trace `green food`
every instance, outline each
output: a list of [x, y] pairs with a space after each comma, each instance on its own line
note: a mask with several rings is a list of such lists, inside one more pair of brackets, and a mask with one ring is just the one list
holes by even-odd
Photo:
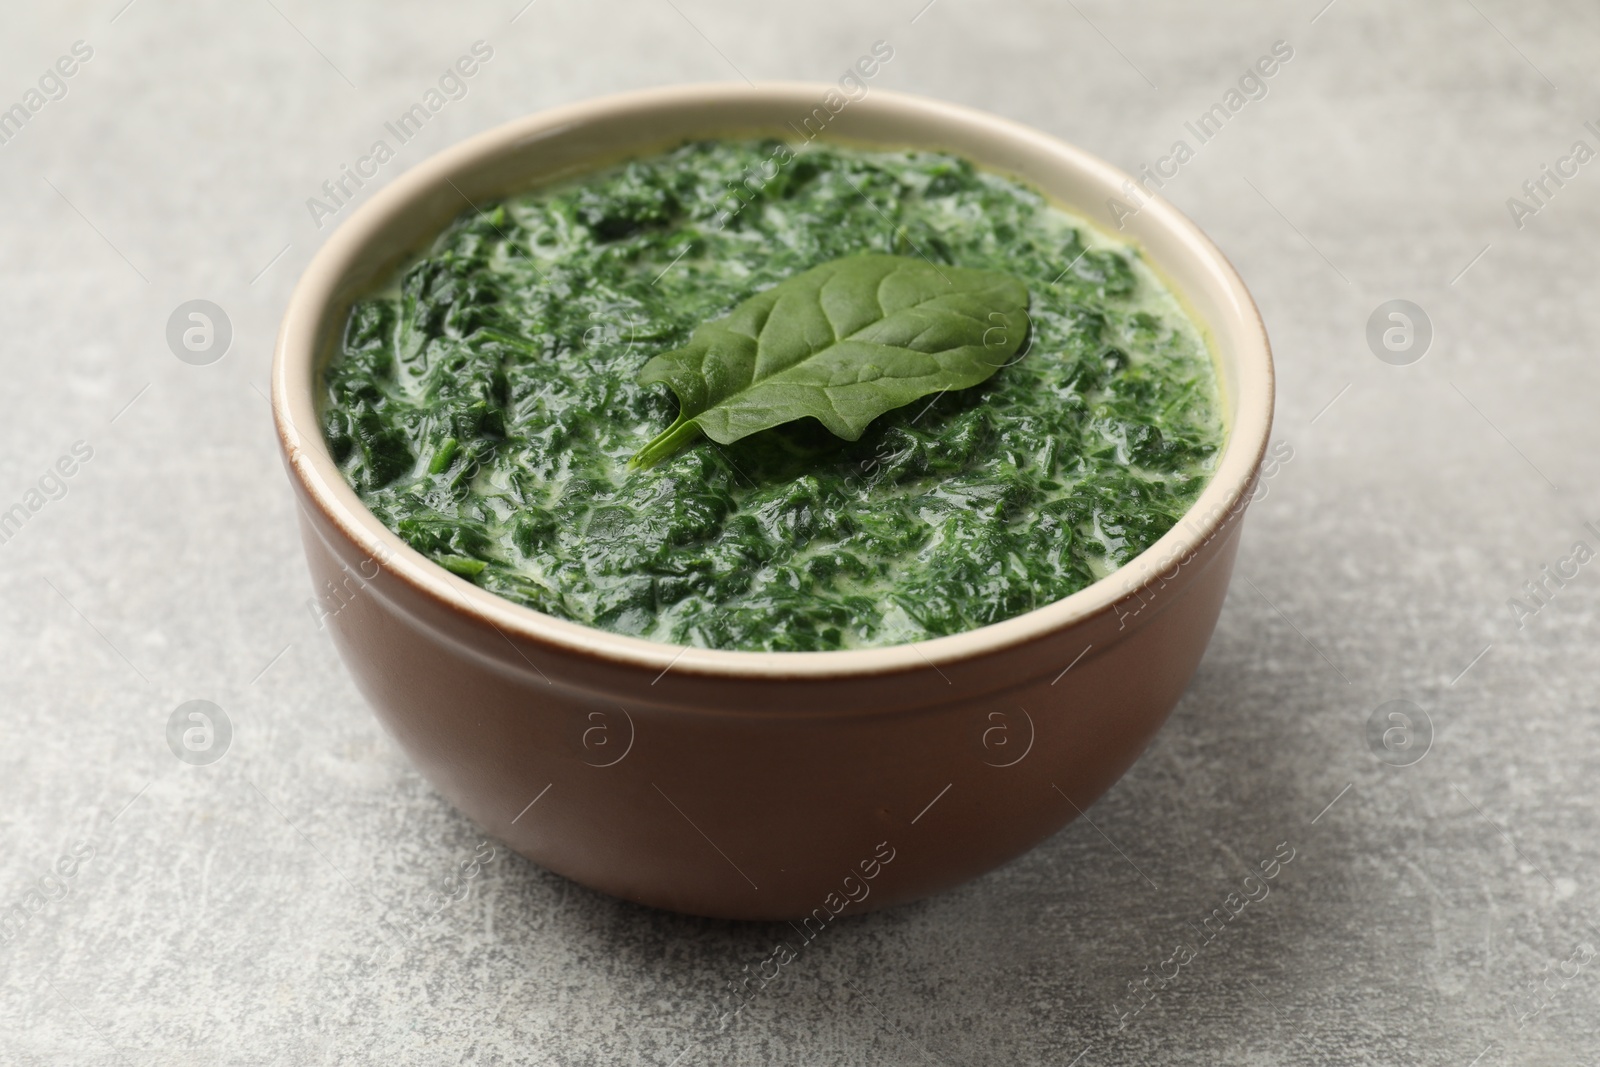
[[[649, 639], [732, 650], [817, 650], [885, 645], [956, 633], [1013, 617], [1071, 594], [1126, 563], [1174, 525], [1207, 481], [1224, 438], [1214, 371], [1201, 336], [1134, 251], [1102, 237], [1028, 188], [945, 154], [719, 142], [693, 144], [465, 214], [388, 289], [356, 303], [326, 381], [323, 423], [331, 453], [371, 511], [419, 551], [478, 586], [557, 617]], [[820, 422], [818, 412], [723, 444], [713, 435], [689, 441], [648, 469], [630, 468], [630, 457], [681, 414], [673, 391], [641, 382], [639, 371], [660, 354], [692, 349], [723, 319], [818, 267], [864, 252], [1011, 276], [1030, 294], [1025, 345], [983, 382], [882, 412], [852, 442]], [[676, 372], [655, 378], [699, 396]]]
[[727, 316], [696, 328], [687, 346], [653, 357], [638, 376], [642, 384], [668, 383], [680, 403], [677, 419], [634, 458], [634, 466], [648, 466], [671, 454], [701, 431], [723, 445], [810, 415], [842, 440], [856, 441], [875, 417], [934, 392], [963, 389], [983, 382], [1008, 361], [1020, 346], [1027, 329], [1028, 291], [1010, 275], [931, 263], [914, 257], [864, 253], [818, 265], [746, 299]]

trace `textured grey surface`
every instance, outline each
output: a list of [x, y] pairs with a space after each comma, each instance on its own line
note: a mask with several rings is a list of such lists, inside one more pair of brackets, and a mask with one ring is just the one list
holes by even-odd
[[[1600, 21], [1592, 4], [1467, 0], [1401, 6], [1370, 0], [886, 4], [535, 0], [435, 4], [98, 2], [7, 6], [0, 43], [0, 105], [9, 105], [80, 38], [95, 54], [0, 152], [3, 393], [0, 510], [19, 500], [79, 440], [94, 454], [0, 551], [0, 908], [21, 916], [0, 948], [0, 1063], [553, 1063], [686, 1064], [1593, 1063], [1600, 1054], [1597, 793], [1600, 715], [1593, 689], [1600, 567], [1586, 567], [1520, 629], [1506, 601], [1599, 523], [1595, 272], [1600, 162], [1589, 164], [1518, 230], [1504, 202], [1600, 119], [1594, 64]], [[896, 49], [876, 84], [954, 99], [1037, 125], [1131, 168], [1154, 160], [1278, 38], [1295, 56], [1165, 190], [1221, 243], [1254, 288], [1278, 350], [1280, 441], [1293, 451], [1250, 516], [1234, 589], [1195, 682], [1144, 759], [1083, 819], [1008, 867], [941, 897], [833, 927], [722, 1033], [701, 1025], [723, 986], [763, 958], [785, 928], [687, 919], [614, 902], [501, 853], [442, 910], [436, 897], [481, 840], [409, 767], [371, 718], [304, 604], [310, 593], [263, 396], [275, 321], [295, 278], [322, 238], [304, 203], [479, 38], [495, 56], [377, 180], [466, 135], [535, 109], [621, 88], [732, 77], [832, 79], [879, 38]], [[1162, 967], [1282, 841], [1296, 852], [1270, 887], [1153, 995], [1129, 988]], [[235, 327], [231, 352], [209, 367], [179, 362], [163, 337], [171, 310], [194, 297], [218, 302]], [[1426, 759], [1406, 768], [1380, 763], [1365, 739], [1368, 715], [1396, 698], [1425, 708], [1435, 734]], [[1367, 349], [1368, 314], [1394, 297], [1422, 305], [1436, 334], [1421, 362], [1392, 367]], [[169, 715], [191, 698], [222, 706], [235, 731], [224, 758], [203, 767], [178, 762], [165, 740]], [[93, 857], [35, 898], [43, 877], [76, 847]]]

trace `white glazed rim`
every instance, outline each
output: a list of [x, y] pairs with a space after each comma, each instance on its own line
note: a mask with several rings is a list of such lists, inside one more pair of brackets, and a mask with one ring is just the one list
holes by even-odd
[[[1100, 614], [1149, 584], [1177, 560], [1187, 560], [1247, 504], [1272, 425], [1274, 378], [1269, 342], [1253, 299], [1232, 265], [1203, 232], [1165, 200], [1144, 200], [1129, 232], [1142, 247], [1155, 235], [1177, 252], [1164, 260], [1146, 252], [1147, 260], [1187, 300], [1186, 288], [1171, 279], [1182, 272], [1203, 279], [1228, 322], [1200, 320], [1224, 368], [1231, 362], [1236, 380], [1228, 438], [1212, 479], [1183, 519], [1132, 562], [1075, 594], [1008, 620], [947, 637], [877, 648], [815, 652], [748, 652], [680, 646], [621, 635], [546, 615], [474, 586], [415, 551], [370, 512], [342, 476], [327, 450], [317, 415], [316, 376], [321, 325], [331, 302], [346, 298], [348, 276], [368, 245], [427, 196], [518, 146], [601, 120], [644, 110], [691, 109], [730, 101], [753, 102], [787, 114], [806, 115], [834, 86], [808, 83], [770, 83], [752, 86], [724, 83], [667, 87], [612, 95], [537, 113], [484, 132], [428, 158], [379, 191], [337, 228], [307, 267], [289, 301], [279, 332], [272, 374], [272, 407], [289, 466], [317, 504], [353, 542], [390, 573], [450, 609], [490, 623], [505, 634], [640, 669], [743, 678], [831, 678], [895, 673], [961, 662], [1040, 639]], [[908, 94], [877, 90], [848, 106], [892, 121], [898, 116], [983, 134], [995, 143], [997, 156], [1014, 149], [1119, 198], [1128, 199], [1126, 173], [1052, 136], [984, 112]], [[1095, 218], [1089, 203], [1068, 204], [1079, 215]], [[1224, 331], [1235, 338], [1230, 346], [1219, 340]], [[980, 157], [978, 164], [1004, 170]]]

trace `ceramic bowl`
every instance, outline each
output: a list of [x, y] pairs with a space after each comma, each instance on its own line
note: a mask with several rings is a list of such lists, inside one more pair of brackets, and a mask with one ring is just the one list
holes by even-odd
[[283, 318], [273, 369], [273, 408], [323, 622], [381, 722], [439, 791], [485, 830], [534, 862], [588, 886], [648, 905], [720, 918], [793, 920], [810, 937], [836, 915], [904, 902], [968, 880], [1025, 852], [1088, 808], [1138, 757], [1176, 703], [1201, 659], [1224, 600], [1242, 524], [1271, 428], [1274, 376], [1265, 328], [1241, 279], [1211, 241], [1164, 200], [1148, 201], [1116, 236], [1132, 241], [1186, 303], [1214, 349], [1230, 429], [1214, 477], [1189, 514], [1128, 566], [1072, 596], [997, 625], [904, 646], [815, 653], [755, 653], [680, 647], [618, 635], [547, 616], [486, 593], [415, 552], [370, 514], [333, 464], [318, 425], [319, 381], [354, 300], [382, 283], [468, 207], [694, 138], [812, 135], [858, 145], [946, 150], [1023, 181], [1112, 232], [1112, 197], [1127, 203], [1126, 174], [1055, 138], [988, 113], [878, 89], [837, 109], [831, 85], [717, 85], [639, 91], [558, 108], [498, 127], [426, 160], [375, 194], [335, 230], [302, 276]]

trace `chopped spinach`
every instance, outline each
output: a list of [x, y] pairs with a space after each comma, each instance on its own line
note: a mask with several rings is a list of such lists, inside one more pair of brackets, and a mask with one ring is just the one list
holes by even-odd
[[[651, 639], [733, 650], [818, 650], [885, 645], [956, 633], [1012, 617], [1069, 595], [1130, 560], [1181, 518], [1209, 477], [1223, 437], [1215, 376], [1201, 336], [1133, 251], [1113, 244], [1025, 187], [942, 153], [857, 151], [811, 144], [770, 175], [774, 144], [704, 141], [464, 214], [389, 290], [356, 303], [326, 383], [323, 424], [331, 452], [371, 511], [418, 550], [483, 588], [557, 617]], [[1013, 276], [1032, 294], [1024, 348], [987, 381], [878, 414], [856, 441], [844, 441], [808, 417], [724, 444], [702, 437], [646, 470], [629, 468], [630, 457], [679, 414], [673, 394], [637, 379], [651, 357], [689, 345], [696, 329], [808, 269], [864, 251]]]

